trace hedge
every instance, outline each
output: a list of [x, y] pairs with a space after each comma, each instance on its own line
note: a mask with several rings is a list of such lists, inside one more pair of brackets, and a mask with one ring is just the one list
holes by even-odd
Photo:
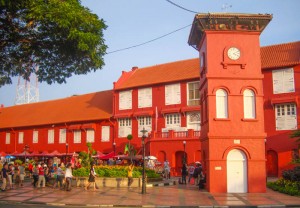
[[[95, 166], [95, 171], [98, 177], [127, 177], [127, 166], [109, 166], [105, 165], [103, 166]], [[73, 176], [78, 177], [88, 177], [89, 175], [89, 169], [84, 167], [83, 167], [73, 170]], [[158, 174], [154, 172], [156, 171], [149, 169], [147, 169], [147, 167], [145, 171], [148, 178], [158, 178], [161, 176]], [[134, 167], [133, 174], [133, 178], [138, 178], [142, 176], [142, 167]]]

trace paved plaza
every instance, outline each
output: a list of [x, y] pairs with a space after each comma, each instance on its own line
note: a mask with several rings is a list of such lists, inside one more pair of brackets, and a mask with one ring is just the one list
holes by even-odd
[[74, 188], [69, 192], [56, 189], [55, 190], [49, 187], [35, 189], [31, 186], [30, 182], [26, 182], [24, 187], [0, 192], [0, 203], [3, 204], [7, 203], [7, 207], [11, 204], [15, 203], [20, 204], [41, 204], [39, 205], [61, 206], [65, 205], [74, 206], [105, 207], [300, 207], [300, 198], [278, 193], [268, 189], [266, 193], [258, 193], [228, 194], [224, 193], [212, 194], [203, 189], [199, 191], [195, 185], [183, 185], [181, 184], [167, 185], [169, 183], [161, 184], [154, 184], [160, 186], [147, 187], [147, 194], [143, 195], [141, 193], [141, 188], [108, 188], [110, 187], [100, 188], [95, 191], [91, 190], [85, 191], [84, 188]]

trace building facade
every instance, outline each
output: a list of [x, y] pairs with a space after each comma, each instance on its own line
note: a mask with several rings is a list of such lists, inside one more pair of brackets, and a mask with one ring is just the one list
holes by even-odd
[[[142, 129], [146, 129], [146, 155], [154, 155], [162, 162], [167, 159], [171, 163], [171, 175], [179, 175], [183, 162], [191, 163], [197, 161], [202, 161], [207, 179], [207, 189], [211, 192], [265, 192], [266, 176], [280, 176], [283, 170], [292, 167], [290, 161], [299, 157], [298, 143], [288, 137], [293, 130], [299, 129], [300, 59], [300, 42], [296, 42], [263, 47], [259, 46], [259, 35], [271, 19], [271, 15], [211, 14], [198, 14], [195, 18], [188, 43], [199, 51], [199, 58], [179, 61], [142, 68], [134, 67], [129, 72], [123, 72], [111, 90], [44, 102], [0, 108], [0, 150], [10, 154], [26, 150], [30, 152], [57, 151], [64, 153], [87, 151], [87, 142], [92, 143], [94, 149], [106, 153], [123, 154], [128, 141], [127, 136], [132, 135], [131, 145], [137, 154], [141, 154]], [[237, 186], [236, 180], [243, 184]]]

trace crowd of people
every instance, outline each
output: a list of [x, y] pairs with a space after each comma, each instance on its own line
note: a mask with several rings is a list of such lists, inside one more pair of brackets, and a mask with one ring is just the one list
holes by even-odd
[[[42, 162], [40, 163], [28, 163], [28, 172], [26, 175], [25, 166], [24, 162], [20, 164], [18, 163], [9, 162], [5, 162], [0, 166], [1, 174], [0, 179], [2, 180], [1, 191], [5, 191], [10, 189], [19, 188], [24, 186], [24, 180], [27, 175], [31, 180], [33, 188], [38, 188], [42, 187], [43, 189], [47, 185], [55, 189], [59, 185], [59, 189], [64, 189], [67, 191], [71, 191], [71, 182], [73, 176], [72, 173], [71, 165], [69, 162], [66, 166], [62, 163], [57, 165], [56, 164], [52, 165], [48, 165]], [[51, 178], [55, 179], [53, 187], [50, 183]]]

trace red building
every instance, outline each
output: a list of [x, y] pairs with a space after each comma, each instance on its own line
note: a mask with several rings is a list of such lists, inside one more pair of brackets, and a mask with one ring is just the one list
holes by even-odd
[[[133, 67], [131, 71], [124, 72], [114, 84], [113, 90], [80, 95], [57, 100], [0, 108], [0, 150], [7, 153], [22, 152], [27, 144], [29, 151], [41, 152], [45, 150], [51, 152], [55, 150], [64, 153], [87, 151], [86, 142], [92, 143], [93, 148], [104, 153], [115, 151], [123, 155], [127, 138], [130, 133], [134, 138], [129, 143], [141, 154], [141, 137], [143, 128], [147, 129], [146, 155], [154, 155], [162, 162], [167, 159], [170, 161], [172, 175], [179, 175], [184, 159], [188, 163], [202, 161], [207, 178], [207, 189], [211, 192], [265, 192], [266, 176], [280, 176], [282, 170], [291, 167], [290, 163], [292, 159], [298, 157], [298, 144], [288, 136], [292, 131], [299, 128], [300, 42], [289, 43], [264, 47], [259, 46], [259, 35], [271, 19], [271, 15], [215, 14], [199, 14], [195, 17], [188, 43], [199, 51], [199, 58], [179, 61], [142, 68]], [[240, 181], [243, 185], [236, 185], [235, 181]]]
[[102, 151], [108, 153], [112, 150], [113, 128], [113, 123], [109, 120], [112, 115], [112, 91], [104, 91], [84, 95], [68, 97], [68, 98], [9, 107], [0, 109], [0, 136], [1, 140], [0, 145], [0, 149], [6, 153], [23, 152], [25, 145], [29, 146], [29, 151], [41, 152], [45, 150], [49, 152], [56, 150], [62, 153], [71, 152], [87, 151], [86, 143], [91, 142], [97, 147], [101, 147]]
[[291, 162], [294, 159], [299, 159], [299, 146], [295, 139], [291, 139], [290, 135], [293, 130], [299, 129], [300, 107], [300, 42], [294, 42], [264, 47], [261, 48], [262, 66], [262, 71], [264, 75], [263, 83], [264, 93], [264, 112], [266, 120], [265, 124], [265, 128], [267, 135], [266, 139], [267, 161], [267, 176], [281, 176], [282, 171], [292, 167]]
[[[200, 113], [199, 80], [198, 59], [186, 60], [139, 69], [134, 66], [130, 72], [123, 72], [120, 78], [114, 85], [114, 117], [117, 121], [117, 125], [115, 134], [117, 138], [116, 141], [119, 144], [125, 141], [128, 134], [133, 134], [132, 144], [140, 148], [142, 134], [141, 130], [144, 128], [150, 133], [146, 144], [147, 150], [147, 155], [156, 155], [161, 162], [168, 159], [172, 168], [171, 171], [173, 175], [180, 174], [180, 170], [184, 158], [189, 163], [200, 159], [200, 147], [199, 143], [200, 127]], [[184, 151], [189, 154], [185, 157]]]

